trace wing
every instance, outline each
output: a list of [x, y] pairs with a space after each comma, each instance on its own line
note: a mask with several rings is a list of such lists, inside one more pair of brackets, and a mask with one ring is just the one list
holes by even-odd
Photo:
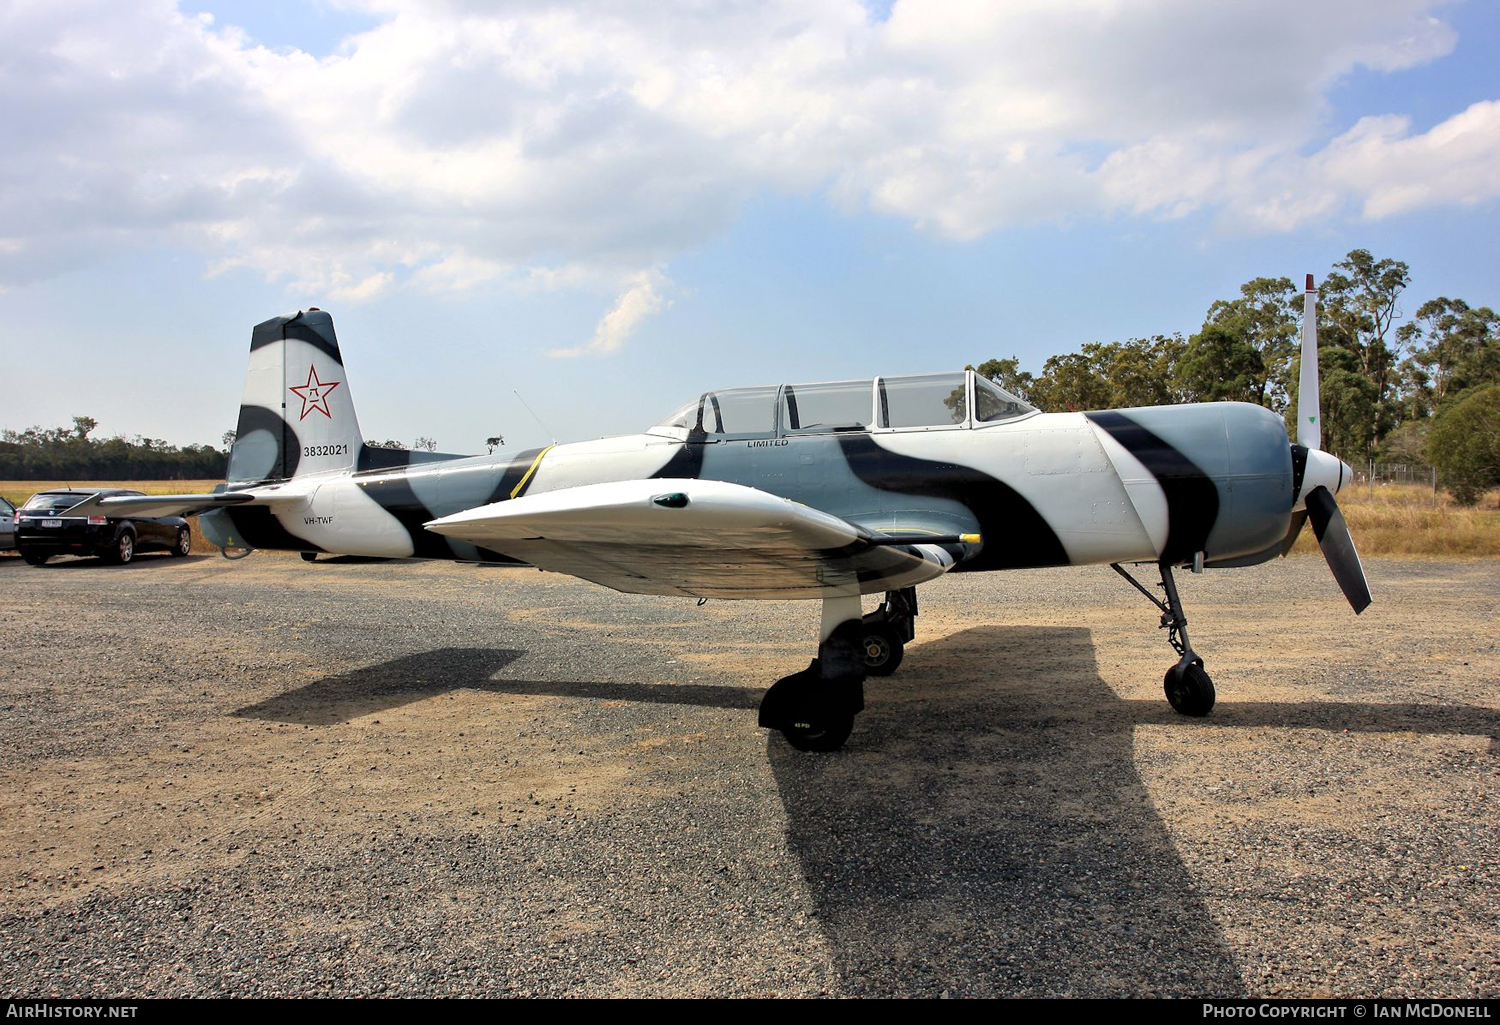
[[538, 567], [577, 576], [624, 592], [726, 598], [821, 598], [826, 587], [857, 583], [862, 594], [914, 585], [941, 575], [955, 564], [977, 537], [907, 539], [885, 535], [804, 505], [740, 484], [692, 479], [651, 479], [578, 486], [478, 507], [425, 524], [428, 529], [488, 548]]

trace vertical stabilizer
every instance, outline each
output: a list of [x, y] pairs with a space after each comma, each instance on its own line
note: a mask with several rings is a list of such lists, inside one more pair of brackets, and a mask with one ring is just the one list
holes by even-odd
[[362, 443], [350, 389], [330, 314], [312, 309], [262, 322], [253, 329], [245, 388], [228, 469], [228, 480], [240, 482], [287, 479], [313, 473], [349, 469], [356, 464]]

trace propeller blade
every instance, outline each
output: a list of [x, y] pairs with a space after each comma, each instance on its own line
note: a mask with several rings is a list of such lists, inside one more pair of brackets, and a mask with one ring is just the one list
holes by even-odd
[[1308, 518], [1306, 509], [1292, 512], [1291, 523], [1287, 534], [1282, 544], [1281, 555], [1284, 557], [1290, 553]]
[[1310, 449], [1321, 449], [1321, 426], [1317, 332], [1316, 321], [1316, 291], [1313, 284], [1313, 275], [1307, 274], [1305, 295], [1298, 396], [1296, 442]]
[[1317, 486], [1306, 496], [1305, 505], [1320, 546], [1338, 584], [1356, 614], [1361, 613], [1372, 601], [1366, 577], [1345, 520], [1332, 495], [1325, 487]]

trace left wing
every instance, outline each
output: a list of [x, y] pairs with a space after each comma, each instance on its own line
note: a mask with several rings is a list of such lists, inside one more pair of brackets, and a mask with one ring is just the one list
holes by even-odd
[[911, 539], [889, 536], [767, 492], [733, 483], [692, 479], [649, 479], [572, 487], [479, 507], [426, 523], [428, 529], [491, 549], [546, 570], [566, 573], [629, 593], [727, 598], [822, 598], [826, 588], [857, 585], [864, 594], [912, 586], [943, 574], [960, 560], [977, 536]]

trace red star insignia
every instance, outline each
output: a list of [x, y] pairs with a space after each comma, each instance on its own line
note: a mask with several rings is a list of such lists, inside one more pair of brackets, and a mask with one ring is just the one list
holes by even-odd
[[331, 412], [327, 404], [327, 395], [342, 382], [323, 382], [318, 379], [315, 367], [310, 367], [307, 382], [302, 386], [290, 386], [290, 390], [297, 394], [303, 403], [299, 421], [306, 418], [309, 413], [315, 410], [332, 420]]

